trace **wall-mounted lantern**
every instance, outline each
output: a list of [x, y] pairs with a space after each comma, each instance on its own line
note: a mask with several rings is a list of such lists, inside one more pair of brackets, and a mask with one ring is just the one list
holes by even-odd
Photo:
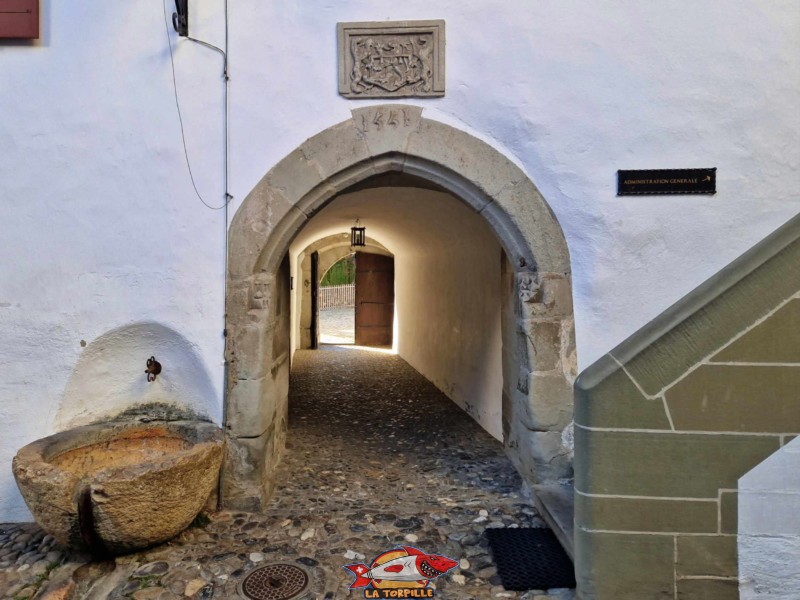
[[366, 240], [365, 227], [360, 227], [358, 219], [356, 221], [356, 225], [351, 228], [351, 247], [364, 247], [366, 244]]

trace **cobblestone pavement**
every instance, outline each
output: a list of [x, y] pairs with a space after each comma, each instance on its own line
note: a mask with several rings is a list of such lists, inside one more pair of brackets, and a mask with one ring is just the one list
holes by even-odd
[[347, 308], [332, 308], [320, 310], [320, 342], [324, 344], [353, 344], [355, 340], [355, 336], [354, 307]]
[[238, 598], [237, 586], [251, 568], [276, 562], [288, 562], [303, 566], [311, 575], [308, 599], [364, 598], [362, 590], [347, 591], [352, 577], [341, 567], [346, 564], [371, 561], [375, 556], [398, 545], [411, 545], [460, 560], [460, 566], [434, 582], [439, 599], [523, 598], [573, 600], [573, 590], [509, 592], [500, 585], [483, 532], [490, 527], [544, 526], [541, 519], [520, 493], [521, 481], [497, 442], [400, 358], [385, 351], [330, 347], [319, 351], [298, 351], [293, 365], [288, 448], [277, 474], [278, 488], [264, 515], [224, 512], [210, 516], [165, 545], [103, 563], [88, 563], [85, 557], [66, 554], [34, 525], [0, 525], [0, 598], [84, 599], [119, 599]]

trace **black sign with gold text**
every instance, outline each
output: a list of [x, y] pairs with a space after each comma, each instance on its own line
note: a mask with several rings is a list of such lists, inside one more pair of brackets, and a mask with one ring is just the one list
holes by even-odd
[[648, 170], [618, 170], [618, 196], [627, 195], [695, 194], [716, 194], [716, 168], [706, 168], [704, 169], [670, 169]]

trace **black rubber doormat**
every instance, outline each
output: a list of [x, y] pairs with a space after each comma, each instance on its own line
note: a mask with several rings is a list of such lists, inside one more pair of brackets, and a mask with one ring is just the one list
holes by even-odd
[[561, 546], [552, 530], [544, 528], [495, 528], [486, 530], [488, 541], [503, 587], [510, 591], [543, 590], [555, 588], [576, 588], [573, 563]]

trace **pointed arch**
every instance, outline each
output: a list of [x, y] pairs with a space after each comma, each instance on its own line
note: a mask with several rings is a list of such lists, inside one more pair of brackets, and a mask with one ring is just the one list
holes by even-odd
[[[397, 172], [420, 177], [448, 191], [486, 219], [506, 252], [508, 299], [504, 306], [504, 371], [514, 374], [504, 394], [504, 442], [524, 477], [532, 483], [554, 480], [569, 475], [571, 467], [560, 439], [572, 416], [571, 382], [574, 377], [574, 338], [569, 254], [563, 232], [550, 207], [524, 172], [495, 148], [465, 132], [424, 116], [421, 107], [389, 104], [355, 109], [351, 118], [314, 135], [273, 167], [246, 197], [230, 224], [226, 326], [228, 371], [225, 415], [228, 445], [222, 485], [222, 503], [232, 508], [261, 510], [272, 492], [271, 472], [285, 440], [289, 365], [288, 330], [288, 262], [286, 255], [290, 244], [305, 223], [338, 194], [377, 174]], [[537, 363], [535, 344], [547, 339], [549, 354], [558, 357], [555, 365]]]

